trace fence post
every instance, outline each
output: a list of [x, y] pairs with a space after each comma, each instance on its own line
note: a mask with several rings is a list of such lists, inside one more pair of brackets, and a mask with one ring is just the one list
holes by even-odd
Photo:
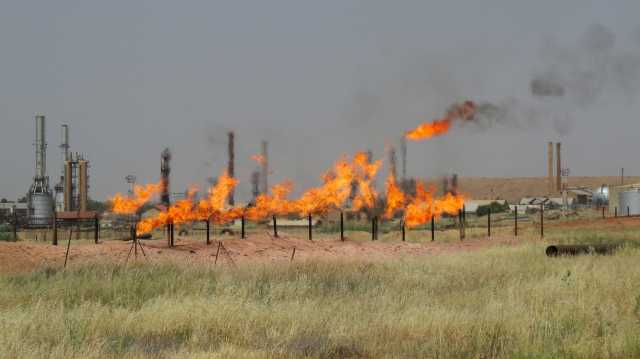
[[627, 206], [627, 217], [631, 216], [630, 215], [630, 208], [631, 207]]
[[405, 229], [405, 224], [404, 217], [401, 221], [402, 240], [404, 243], [405, 239], [405, 234], [406, 236]]
[[340, 213], [340, 240], [343, 241], [344, 241], [344, 214], [342, 210]]
[[519, 236], [518, 235], [518, 206], [515, 206], [515, 225], [514, 229], [515, 237]]
[[375, 239], [375, 217], [372, 217], [371, 220], [371, 240], [374, 241]]
[[605, 219], [605, 208], [603, 205], [602, 210], [602, 219]]
[[541, 204], [540, 217], [540, 221], [541, 225], [540, 230], [541, 231], [540, 234], [542, 239], [544, 236], [544, 204]]
[[171, 242], [171, 247], [175, 247], [174, 232], [175, 232], [174, 223], [172, 219], [171, 224], [171, 234], [170, 238]]
[[244, 213], [241, 218], [241, 238], [244, 239], [245, 239], [245, 218]]
[[[15, 207], [13, 210], [13, 238], [16, 242], [17, 240], [17, 231], [18, 223], [17, 214], [15, 211]], [[54, 221], [55, 219], [55, 210], [54, 212]], [[56, 244], [57, 246], [57, 243]]]
[[488, 213], [487, 221], [488, 227], [487, 234], [488, 232], [488, 238], [492, 237], [491, 236], [491, 208], [489, 208]]
[[312, 240], [312, 216], [310, 212], [308, 215], [308, 238], [311, 242]]
[[97, 213], [94, 218], [94, 240], [95, 244], [98, 244], [99, 240], [99, 221]]
[[210, 222], [211, 218], [209, 216], [206, 221], [206, 245], [210, 245]]
[[618, 206], [614, 207], [614, 217], [617, 218], [617, 207]]
[[273, 227], [274, 237], [277, 238], [278, 238], [277, 224], [277, 220], [275, 215], [272, 216], [273, 223]]
[[57, 212], [54, 211], [53, 216], [53, 240], [52, 244], [55, 246], [59, 245], [58, 244], [58, 237], [57, 218]]
[[431, 241], [435, 241], [435, 218], [433, 215], [431, 218]]

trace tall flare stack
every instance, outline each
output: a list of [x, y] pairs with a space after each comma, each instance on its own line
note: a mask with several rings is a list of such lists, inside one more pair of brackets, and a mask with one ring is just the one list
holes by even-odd
[[[235, 178], [235, 150], [234, 148], [235, 136], [233, 131], [228, 133], [228, 169], [227, 169], [229, 177]], [[229, 194], [228, 203], [231, 207], [235, 205], [234, 192], [233, 188]]]
[[262, 141], [262, 152], [261, 154], [263, 158], [263, 162], [262, 163], [260, 179], [262, 183], [262, 193], [268, 193], [268, 175], [269, 169], [268, 146], [268, 142], [266, 141]]
[[46, 175], [46, 149], [45, 116], [38, 115], [35, 117], [36, 123], [36, 127], [35, 152], [36, 158], [34, 179], [29, 191], [29, 223], [33, 226], [44, 226], [49, 225], [53, 214], [53, 206], [52, 195], [49, 186], [49, 179]]
[[556, 144], [556, 189], [557, 191], [561, 191], [562, 189], [561, 174], [562, 176], [561, 155], [561, 143], [559, 142], [557, 143]]
[[55, 187], [55, 203], [57, 211], [64, 211], [64, 195], [65, 173], [66, 163], [69, 159], [69, 129], [68, 125], [64, 124], [61, 127], [61, 132], [60, 143], [59, 147], [61, 152], [61, 170], [60, 179], [58, 183]]
[[548, 142], [547, 150], [547, 154], [548, 166], [547, 170], [548, 188], [549, 192], [553, 192], [555, 187], [554, 177], [553, 164], [554, 160], [553, 149], [553, 142]]
[[163, 205], [168, 207], [170, 204], [170, 194], [169, 190], [170, 182], [170, 167], [171, 153], [169, 148], [165, 148], [161, 154], [161, 202]]
[[397, 159], [395, 147], [391, 146], [388, 153], [389, 159], [389, 166], [390, 164], [389, 171], [389, 175], [392, 175], [395, 180], [397, 181]]

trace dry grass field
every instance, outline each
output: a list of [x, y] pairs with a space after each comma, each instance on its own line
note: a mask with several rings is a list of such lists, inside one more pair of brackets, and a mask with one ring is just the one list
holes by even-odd
[[[163, 241], [149, 241], [149, 260], [141, 258], [122, 264], [129, 243], [73, 243], [70, 267], [62, 269], [64, 246], [47, 251], [50, 245], [28, 241], [0, 244], [0, 253], [14, 253], [0, 258], [3, 263], [25, 251], [50, 258], [43, 266], [4, 267], [0, 282], [0, 357], [5, 358], [365, 358], [640, 358], [640, 250], [636, 244], [640, 239], [640, 218], [550, 222], [542, 240], [533, 226], [514, 239], [508, 226], [496, 227], [497, 236], [489, 241], [477, 227], [463, 243], [458, 240], [456, 230], [441, 231], [435, 244], [428, 241], [427, 232], [411, 232], [408, 242], [400, 243], [396, 232], [383, 233], [379, 242], [368, 242], [366, 233], [349, 233], [349, 240], [341, 244], [332, 233], [318, 233], [311, 244], [301, 233], [286, 233], [278, 240], [253, 235], [245, 243], [231, 237], [222, 241], [236, 260], [234, 265], [222, 260], [214, 266], [215, 243], [207, 248], [200, 239], [182, 239], [177, 249], [165, 249]], [[622, 242], [627, 245], [614, 255], [549, 258], [543, 255], [546, 243], [572, 243]], [[290, 262], [290, 249], [296, 245], [300, 252]]]

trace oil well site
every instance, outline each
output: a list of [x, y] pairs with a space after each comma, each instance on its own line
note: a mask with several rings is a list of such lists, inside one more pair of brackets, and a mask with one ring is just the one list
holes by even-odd
[[636, 156], [640, 91], [640, 26], [635, 16], [639, 5], [614, 1], [610, 6], [557, 4], [545, 0], [536, 6], [489, 1], [481, 6], [436, 2], [388, 5], [352, 1], [311, 4], [255, 3], [247, 8], [235, 3], [176, 5], [155, 3], [59, 4], [32, 18], [31, 5], [13, 4], [0, 14], [0, 45], [7, 49], [6, 63], [0, 62], [0, 321], [0, 358], [640, 358], [640, 169]]

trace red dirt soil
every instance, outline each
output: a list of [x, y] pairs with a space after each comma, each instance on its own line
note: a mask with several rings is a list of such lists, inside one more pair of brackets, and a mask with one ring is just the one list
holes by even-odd
[[[145, 258], [139, 249], [137, 259], [131, 253], [130, 262], [137, 261], [207, 264], [215, 264], [219, 243], [222, 243], [217, 264], [227, 266], [236, 264], [255, 263], [285, 262], [290, 261], [295, 247], [294, 261], [313, 259], [349, 259], [369, 261], [381, 261], [414, 256], [480, 249], [498, 245], [514, 245], [522, 241], [516, 241], [511, 237], [494, 237], [490, 240], [484, 239], [470, 239], [458, 242], [441, 242], [359, 241], [347, 240], [343, 242], [332, 238], [327, 238], [311, 241], [282, 234], [279, 238], [273, 238], [266, 235], [253, 235], [244, 240], [231, 236], [221, 241], [213, 241], [208, 246], [204, 241], [187, 238], [177, 238], [176, 247], [168, 248], [165, 240], [142, 241], [146, 255]], [[55, 247], [49, 243], [23, 241], [19, 242], [0, 242], [0, 273], [22, 273], [32, 271], [45, 266], [61, 267], [64, 263], [66, 248], [66, 241]], [[124, 263], [132, 246], [130, 241], [108, 240], [96, 245], [89, 241], [71, 242], [70, 252], [68, 261], [70, 266], [86, 263], [104, 261]]]

